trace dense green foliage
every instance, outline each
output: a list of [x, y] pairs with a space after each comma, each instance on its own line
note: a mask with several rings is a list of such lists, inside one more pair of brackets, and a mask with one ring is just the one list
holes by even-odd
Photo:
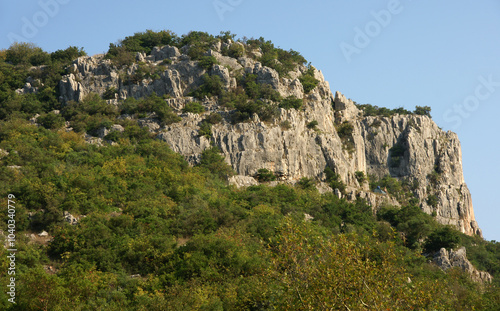
[[353, 153], [355, 148], [354, 140], [352, 135], [354, 130], [354, 126], [350, 123], [346, 121], [342, 123], [337, 125], [336, 126], [337, 133], [343, 144], [343, 148], [349, 152], [349, 153]]
[[299, 79], [303, 87], [304, 91], [306, 94], [308, 93], [316, 87], [319, 82], [320, 81], [315, 78], [314, 73], [315, 69], [311, 66], [309, 66], [307, 71], [299, 77]]
[[401, 162], [401, 159], [404, 155], [406, 149], [405, 149], [404, 145], [400, 142], [399, 142], [389, 149], [390, 160], [389, 163], [391, 167], [399, 167]]
[[271, 41], [267, 41], [261, 37], [258, 39], [250, 39], [245, 42], [249, 47], [251, 49], [256, 49], [260, 48], [262, 54], [257, 60], [261, 62], [265, 66], [272, 68], [276, 70], [280, 76], [284, 76], [294, 69], [296, 65], [303, 65], [307, 62], [305, 58], [298, 52], [292, 50], [286, 51], [280, 48], [276, 48]]
[[205, 111], [204, 106], [198, 102], [191, 102], [186, 104], [182, 111], [185, 113], [189, 112], [192, 113], [198, 113], [196, 114], [202, 113]]
[[201, 56], [198, 64], [203, 68], [206, 70], [212, 69], [213, 65], [218, 64], [218, 63], [215, 57], [213, 56]]
[[272, 181], [276, 180], [276, 177], [274, 173], [267, 169], [263, 168], [258, 170], [256, 176], [255, 174], [256, 179], [260, 182], [265, 182]]
[[333, 189], [339, 189], [340, 193], [345, 193], [346, 187], [345, 183], [342, 181], [339, 174], [334, 172], [330, 167], [326, 167], [324, 171], [326, 178], [326, 182], [329, 183], [330, 187]]
[[356, 104], [357, 107], [363, 111], [365, 116], [377, 116], [390, 117], [396, 114], [405, 115], [413, 114], [426, 116], [431, 117], [430, 113], [431, 109], [429, 106], [416, 106], [414, 111], [412, 112], [401, 107], [393, 109], [382, 107], [374, 106], [370, 104]]
[[[294, 186], [279, 184], [273, 187], [262, 185], [238, 189], [227, 185], [227, 178], [235, 174], [216, 146], [206, 149], [194, 167], [139, 125], [138, 118], [156, 118], [166, 125], [181, 120], [156, 93], [141, 99], [129, 99], [117, 106], [108, 104], [98, 94], [91, 94], [81, 101], [62, 106], [57, 100], [56, 83], [72, 59], [82, 55], [83, 51], [73, 47], [48, 54], [29, 44], [18, 44], [0, 54], [0, 204], [6, 207], [8, 194], [15, 195], [16, 217], [16, 305], [9, 303], [5, 290], [0, 292], [0, 310], [368, 310], [500, 310], [500, 244], [465, 235], [439, 224], [417, 206], [412, 192], [417, 185], [386, 176], [379, 180], [369, 175], [370, 188], [380, 186], [403, 203], [403, 207], [384, 206], [376, 214], [362, 198], [350, 202], [331, 193], [319, 194], [315, 179], [303, 178]], [[247, 120], [254, 112], [263, 120], [273, 117], [280, 101], [285, 109], [300, 109], [301, 99], [275, 99], [272, 90], [258, 85], [250, 74], [241, 78], [236, 92], [226, 93], [217, 79], [207, 74], [199, 96], [219, 96], [223, 106], [237, 108], [231, 117], [238, 121]], [[127, 38], [110, 49], [110, 57], [150, 51], [153, 46], [162, 44], [189, 45], [191, 57], [201, 57], [208, 44], [217, 39], [227, 42], [235, 38], [229, 32], [213, 37], [196, 31], [180, 38], [169, 32], [156, 33], [148, 31]], [[469, 259], [480, 269], [490, 272], [496, 281], [491, 285], [476, 284], [463, 272], [455, 270], [444, 273], [429, 263], [426, 256], [442, 247], [452, 248], [466, 245]], [[261, 47], [264, 60], [272, 62], [286, 75], [288, 65], [303, 61], [298, 53], [281, 51], [265, 40], [248, 40], [253, 48]], [[82, 132], [91, 134], [114, 124], [122, 125], [123, 130], [108, 133], [102, 146], [86, 143]], [[210, 136], [211, 125], [221, 123], [224, 113], [205, 114], [199, 135]], [[3, 246], [0, 250], [0, 285], [5, 289], [9, 281], [7, 251]], [[333, 169], [326, 167], [324, 173], [329, 186], [346, 194], [346, 186]], [[14, 90], [25, 85], [28, 76], [41, 80], [36, 94], [17, 95]], [[277, 179], [272, 171], [260, 169], [255, 176], [264, 182]], [[0, 229], [7, 233], [7, 208], [0, 210]], [[78, 224], [70, 225], [62, 219], [65, 210], [79, 218]], [[338, 128], [339, 135], [348, 139], [353, 133], [348, 123]], [[191, 103], [184, 108], [186, 112], [202, 113], [201, 104]], [[227, 51], [236, 55], [251, 52], [235, 48]], [[36, 235], [44, 229], [52, 236], [46, 239]], [[355, 176], [361, 184], [366, 178], [362, 171]], [[428, 179], [435, 180], [441, 176], [437, 169]], [[38, 113], [38, 126], [28, 121]], [[61, 129], [67, 121], [73, 132]], [[107, 97], [112, 98], [117, 90], [109, 90]], [[45, 68], [29, 69], [36, 64]]]
[[365, 116], [380, 116], [389, 117], [393, 115], [398, 114], [404, 115], [411, 114], [411, 112], [401, 107], [400, 108], [392, 109], [387, 108], [383, 107], [374, 106], [369, 104], [356, 104], [357, 107], [363, 111]]
[[317, 125], [319, 124], [318, 121], [314, 120], [309, 122], [308, 122], [306, 126], [307, 128], [315, 130], [316, 128], [317, 130]]
[[416, 106], [416, 107], [413, 113], [419, 115], [424, 115], [430, 117], [431, 117], [430, 113], [431, 109], [429, 106]]
[[[28, 119], [32, 117], [36, 114], [48, 113], [54, 110], [59, 110], [61, 107], [57, 99], [59, 95], [57, 84], [60, 80], [63, 74], [67, 73], [66, 67], [75, 59], [86, 54], [83, 50], [75, 47], [69, 47], [64, 50], [58, 50], [52, 53], [45, 52], [40, 48], [30, 43], [15, 43], [8, 49], [0, 52], [0, 120], [17, 118]], [[34, 94], [18, 95], [15, 90], [22, 87], [26, 84], [28, 77], [32, 87], [37, 87], [39, 91]]]
[[288, 98], [283, 99], [279, 105], [280, 108], [289, 109], [293, 109], [291, 108], [298, 110], [302, 107], [303, 103], [303, 99], [300, 99], [293, 96], [286, 97]]

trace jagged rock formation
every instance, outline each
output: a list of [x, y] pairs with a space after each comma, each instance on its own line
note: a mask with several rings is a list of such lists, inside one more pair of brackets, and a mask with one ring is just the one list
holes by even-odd
[[[315, 178], [319, 181], [325, 181], [324, 170], [327, 166], [334, 170], [347, 186], [347, 199], [364, 198], [374, 207], [383, 203], [398, 204], [393, 198], [372, 193], [366, 183], [360, 184], [355, 175], [357, 171], [378, 176], [390, 175], [413, 185], [413, 191], [419, 200], [421, 208], [428, 213], [435, 213], [439, 222], [454, 225], [467, 235], [482, 234], [475, 220], [470, 193], [463, 179], [460, 141], [455, 133], [442, 131], [429, 117], [421, 115], [395, 115], [391, 117], [364, 116], [354, 103], [339, 92], [333, 95], [321, 72], [314, 68], [314, 76], [320, 83], [307, 94], [299, 79], [309, 68], [300, 64], [283, 78], [274, 70], [249, 57], [232, 58], [221, 54], [220, 42], [205, 54], [215, 57], [219, 63], [206, 70], [177, 48], [168, 46], [154, 48], [150, 56], [138, 52], [136, 59], [141, 62], [119, 69], [101, 55], [90, 57], [81, 57], [69, 67], [70, 74], [64, 76], [60, 84], [61, 102], [82, 100], [87, 94], [94, 93], [102, 94], [111, 89], [116, 89], [115, 98], [108, 101], [111, 105], [130, 97], [139, 98], [153, 93], [170, 96], [167, 102], [179, 115], [185, 104], [195, 100], [187, 95], [203, 83], [202, 76], [206, 73], [219, 76], [227, 92], [237, 87], [236, 76], [244, 74], [255, 74], [257, 83], [269, 85], [283, 97], [293, 96], [304, 100], [303, 109], [279, 109], [278, 117], [271, 121], [262, 122], [256, 114], [249, 122], [232, 124], [229, 118], [231, 111], [218, 105], [217, 98], [205, 98], [202, 103], [207, 111], [203, 114], [182, 113], [182, 121], [168, 126], [162, 126], [152, 118], [141, 119], [139, 123], [147, 128], [193, 164], [199, 161], [201, 153], [213, 143], [221, 149], [227, 161], [239, 176], [233, 178], [232, 183], [239, 185], [251, 185], [257, 182], [251, 178], [259, 169], [266, 168], [278, 174], [282, 182], [294, 183], [303, 177]], [[211, 138], [198, 135], [200, 123], [211, 111], [223, 116], [223, 122], [212, 126]], [[139, 72], [145, 68], [154, 74], [130, 83], [130, 78]], [[338, 130], [344, 125], [349, 126], [350, 130], [347, 134]], [[391, 155], [391, 148], [398, 146], [398, 156]], [[312, 121], [318, 122], [315, 128], [307, 125]], [[435, 201], [428, 204], [430, 195]], [[253, 51], [254, 56], [261, 52]]]
[[441, 248], [439, 252], [435, 254], [433, 261], [438, 266], [445, 271], [451, 268], [457, 267], [468, 273], [473, 281], [484, 283], [491, 283], [493, 278], [488, 272], [480, 271], [475, 268], [466, 257], [466, 250], [464, 246], [455, 251], [450, 249], [449, 253], [445, 248]]

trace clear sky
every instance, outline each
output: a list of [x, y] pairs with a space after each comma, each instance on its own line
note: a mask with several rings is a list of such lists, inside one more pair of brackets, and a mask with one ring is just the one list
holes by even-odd
[[14, 39], [33, 42], [48, 52], [72, 46], [83, 47], [89, 55], [105, 52], [111, 44], [138, 31], [169, 29], [181, 36], [192, 30], [206, 31], [215, 35], [228, 30], [240, 37], [263, 37], [281, 48], [297, 50], [323, 72], [333, 91], [338, 90], [357, 102], [393, 108], [402, 106], [410, 110], [417, 106], [431, 105], [433, 118], [441, 128], [457, 132], [462, 144], [464, 175], [472, 194], [476, 218], [486, 239], [500, 241], [500, 167], [499, 160], [500, 148], [498, 130], [500, 120], [500, 0], [444, 0], [440, 1], [422, 0], [323, 1], [275, 0], [188, 0], [184, 1], [150, 0], [137, 1], [123, 0], [26, 0], [22, 1], [2, 1], [0, 5], [0, 48], [8, 48]]

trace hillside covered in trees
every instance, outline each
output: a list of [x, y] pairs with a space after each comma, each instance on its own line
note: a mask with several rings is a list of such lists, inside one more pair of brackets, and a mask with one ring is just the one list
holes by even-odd
[[[0, 248], [0, 309], [5, 310], [500, 310], [500, 243], [484, 241], [479, 235], [468, 235], [438, 222], [436, 213], [425, 213], [419, 204], [424, 201], [427, 207], [438, 204], [438, 195], [431, 190], [419, 201], [416, 185], [388, 175], [381, 178], [358, 172], [352, 182], [372, 189], [379, 184], [397, 204], [383, 204], [375, 208], [361, 197], [347, 199], [346, 185], [338, 173], [327, 167], [323, 173], [330, 191], [318, 191], [320, 180], [304, 177], [292, 184], [274, 182], [279, 176], [267, 169], [261, 168], [255, 176], [259, 184], [239, 188], [227, 182], [236, 173], [216, 145], [203, 150], [193, 165], [144, 124], [143, 118], [154, 118], [160, 126], [167, 127], [200, 113], [205, 113], [197, 138], [213, 138], [214, 126], [222, 122], [244, 124], [257, 116], [263, 121], [276, 119], [279, 110], [300, 110], [307, 100], [292, 96], [284, 97], [251, 74], [241, 75], [232, 91], [226, 89], [217, 75], [200, 74], [201, 83], [185, 91], [197, 101], [190, 101], [179, 111], [168, 105], [169, 95], [156, 93], [120, 100], [119, 89], [108, 88], [102, 93], [90, 93], [77, 100], [65, 101], [60, 86], [64, 76], [72, 74], [74, 60], [87, 54], [82, 48], [72, 47], [49, 53], [29, 43], [17, 43], [0, 52], [0, 226], [5, 247]], [[206, 53], [215, 44], [222, 44], [221, 53], [231, 57], [249, 56], [284, 77], [297, 66], [304, 68], [299, 78], [304, 94], [312, 91], [319, 83], [312, 66], [296, 51], [286, 51], [263, 39], [237, 39], [228, 32], [215, 36], [200, 31], [178, 36], [169, 31], [138, 33], [110, 46], [105, 57], [113, 68], [122, 72], [120, 82], [131, 90], [148, 80], [159, 80], [163, 73], [139, 60], [141, 55], [150, 56], [155, 47], [167, 45], [181, 50], [200, 71], [214, 66], [218, 60]], [[474, 280], [468, 271], [455, 267], [443, 271], [434, 261], [436, 251], [466, 247], [468, 260], [478, 269], [492, 274], [492, 283]], [[15, 204], [16, 266], [16, 304], [8, 301], [7, 286], [10, 282], [7, 237], [10, 233], [8, 204]], [[412, 112], [402, 109], [393, 110], [360, 105], [369, 117], [403, 115], [430, 116], [430, 107], [418, 107]], [[404, 152], [397, 148], [390, 150], [394, 167], [402, 162]], [[205, 105], [212, 97], [228, 114], [216, 113]], [[349, 123], [335, 125], [342, 138], [351, 135]], [[437, 184], [443, 176], [437, 171], [427, 179]], [[310, 121], [306, 127], [313, 132], [319, 132], [318, 125]], [[349, 154], [350, 139], [344, 139], [343, 149]]]

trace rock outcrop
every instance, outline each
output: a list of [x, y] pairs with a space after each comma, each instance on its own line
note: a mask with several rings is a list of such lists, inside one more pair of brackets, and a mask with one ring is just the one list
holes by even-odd
[[[291, 96], [304, 100], [300, 110], [278, 108], [278, 116], [272, 121], [263, 121], [255, 114], [249, 121], [235, 124], [230, 122], [231, 111], [218, 105], [218, 98], [205, 98], [202, 102], [207, 112], [200, 114], [182, 114], [182, 121], [163, 127], [151, 117], [140, 120], [140, 125], [145, 126], [194, 165], [199, 161], [201, 153], [212, 144], [218, 146], [239, 177], [234, 177], [231, 182], [239, 187], [256, 183], [252, 178], [259, 169], [266, 168], [278, 174], [283, 182], [293, 183], [304, 177], [313, 178], [320, 182], [325, 180], [324, 169], [329, 166], [347, 186], [347, 199], [365, 198], [373, 207], [383, 204], [398, 204], [394, 198], [372, 193], [366, 182], [359, 184], [355, 172], [381, 177], [388, 175], [410, 184], [422, 210], [430, 214], [435, 212], [438, 222], [454, 225], [468, 235], [482, 235], [474, 217], [471, 195], [464, 181], [460, 143], [455, 133], [442, 131], [427, 115], [364, 116], [353, 101], [338, 92], [333, 95], [321, 72], [314, 68], [314, 75], [319, 84], [306, 94], [299, 78], [309, 70], [305, 65], [298, 65], [284, 77], [273, 69], [265, 66], [250, 56], [235, 58], [222, 55], [220, 44], [206, 53], [219, 62], [207, 70], [177, 48], [167, 46], [154, 48], [151, 55], [137, 54], [135, 58], [141, 62], [118, 68], [103, 56], [81, 57], [70, 66], [68, 75], [63, 77], [60, 84], [61, 102], [80, 101], [89, 93], [103, 94], [110, 90], [115, 90], [115, 104], [129, 97], [139, 98], [155, 93], [160, 96], [167, 95], [166, 101], [179, 115], [186, 103], [194, 100], [188, 94], [203, 83], [203, 74], [218, 75], [227, 92], [238, 86], [237, 75], [254, 74], [258, 84], [268, 84], [284, 98]], [[214, 112], [220, 114], [223, 121], [212, 126], [210, 138], [199, 135], [200, 124], [207, 115]], [[106, 136], [108, 129], [104, 129], [100, 136]], [[309, 126], [315, 120], [316, 126]]]
[[484, 283], [491, 283], [493, 278], [488, 272], [480, 271], [475, 268], [466, 257], [466, 250], [464, 246], [455, 251], [453, 250], [448, 251], [444, 248], [441, 248], [439, 252], [435, 254], [433, 261], [440, 268], [445, 271], [449, 269], [454, 267], [459, 268], [464, 271], [468, 273], [473, 281]]

